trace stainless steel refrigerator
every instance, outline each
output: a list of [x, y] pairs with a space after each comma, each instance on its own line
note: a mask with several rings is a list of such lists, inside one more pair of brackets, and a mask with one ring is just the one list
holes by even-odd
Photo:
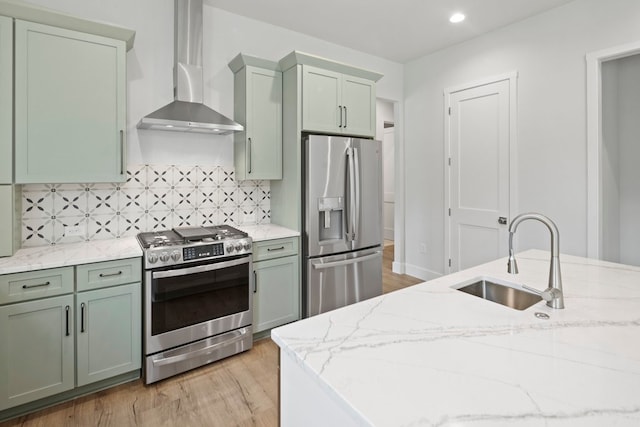
[[306, 135], [303, 139], [304, 154], [303, 169], [303, 282], [302, 294], [304, 317], [308, 317], [382, 294], [382, 174], [381, 141], [347, 137], [320, 135]]

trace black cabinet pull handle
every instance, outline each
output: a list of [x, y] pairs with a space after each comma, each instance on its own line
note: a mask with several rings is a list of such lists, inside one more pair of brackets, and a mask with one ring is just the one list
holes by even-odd
[[121, 156], [120, 175], [124, 174], [125, 153], [124, 134], [124, 130], [120, 130], [120, 142]]
[[69, 316], [70, 312], [70, 308], [68, 305], [65, 307], [66, 323], [66, 336], [68, 336], [70, 335]]
[[267, 251], [269, 252], [274, 251], [278, 251], [283, 250], [286, 248], [283, 246], [275, 248], [268, 248]]
[[81, 333], [84, 333], [85, 331], [85, 303], [81, 303]]
[[347, 128], [347, 122], [348, 124], [347, 115], [347, 108], [348, 107], [344, 106], [344, 126], [342, 127]]
[[257, 274], [255, 270], [254, 269], [253, 275], [254, 273], [254, 287], [253, 292], [256, 293], [257, 291]]
[[23, 285], [22, 288], [24, 289], [28, 289], [42, 287], [50, 285], [50, 283], [48, 280], [47, 282], [39, 284], [31, 285]]
[[252, 173], [252, 139], [250, 138], [248, 138], [248, 146], [249, 150], [248, 157], [249, 162], [248, 171], [249, 174]]
[[121, 271], [119, 271], [114, 273], [110, 273], [104, 274], [106, 273], [101, 273], [100, 272], [99, 277], [102, 278], [117, 276], [123, 274], [123, 272]]

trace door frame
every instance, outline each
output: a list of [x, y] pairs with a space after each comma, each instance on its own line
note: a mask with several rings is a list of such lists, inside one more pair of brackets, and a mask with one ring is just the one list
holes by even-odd
[[443, 165], [444, 175], [444, 204], [443, 208], [444, 228], [444, 248], [443, 271], [447, 274], [451, 273], [450, 259], [451, 255], [451, 218], [449, 214], [451, 203], [451, 183], [449, 159], [451, 154], [451, 117], [448, 112], [451, 105], [451, 98], [454, 93], [507, 80], [509, 84], [509, 190], [509, 210], [508, 214], [509, 222], [517, 206], [517, 145], [516, 141], [517, 135], [517, 85], [518, 71], [512, 71], [502, 74], [488, 77], [467, 83], [449, 87], [444, 89], [444, 149]]
[[602, 169], [601, 160], [603, 136], [602, 131], [602, 63], [634, 55], [640, 54], [640, 41], [634, 42], [597, 51], [586, 54], [587, 112], [586, 122], [587, 130], [587, 256], [591, 258], [600, 259], [603, 251], [602, 220], [603, 215], [602, 196]]

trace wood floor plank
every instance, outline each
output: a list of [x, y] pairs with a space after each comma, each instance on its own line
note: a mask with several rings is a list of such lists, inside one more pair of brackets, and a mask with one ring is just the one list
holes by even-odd
[[[198, 369], [146, 386], [139, 380], [86, 396], [2, 423], [0, 427], [52, 427], [103, 426], [107, 427], [148, 426], [209, 427], [246, 426], [277, 427], [278, 413], [278, 348], [271, 339], [267, 338], [256, 342], [251, 350]], [[388, 293], [423, 281], [406, 275], [399, 275], [391, 272], [393, 245], [385, 247], [383, 254], [383, 292]]]

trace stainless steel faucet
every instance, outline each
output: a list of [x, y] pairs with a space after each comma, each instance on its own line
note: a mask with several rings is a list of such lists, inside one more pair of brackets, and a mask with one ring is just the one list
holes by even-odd
[[547, 226], [551, 235], [551, 256], [549, 277], [548, 288], [542, 291], [526, 286], [524, 288], [539, 295], [547, 302], [547, 306], [557, 309], [564, 309], [564, 304], [559, 256], [559, 232], [553, 221], [544, 215], [537, 213], [525, 213], [519, 215], [513, 219], [509, 227], [509, 248], [508, 273], [517, 274], [518, 270], [513, 248], [513, 237], [518, 226], [522, 221], [530, 219], [538, 220]]

